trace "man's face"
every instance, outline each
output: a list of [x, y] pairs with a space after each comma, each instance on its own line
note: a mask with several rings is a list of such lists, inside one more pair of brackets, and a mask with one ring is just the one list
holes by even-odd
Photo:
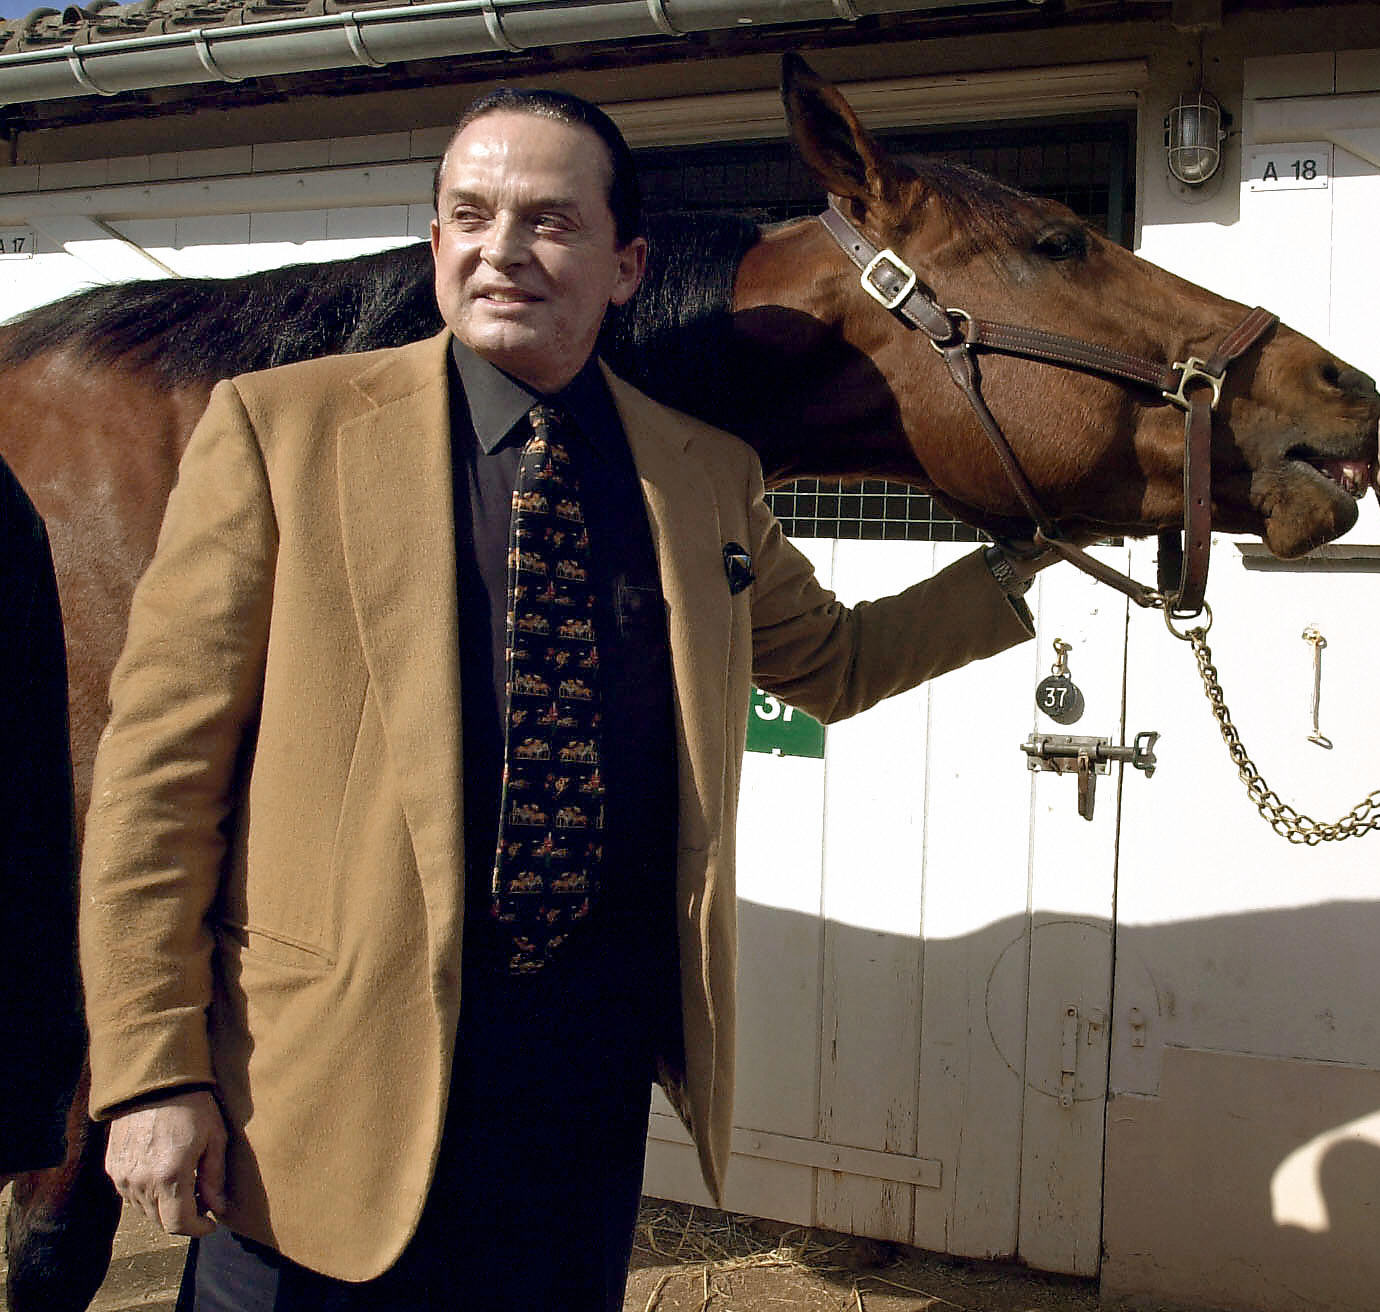
[[443, 318], [459, 340], [482, 357], [542, 392], [554, 392], [571, 380], [592, 353], [607, 306], [626, 302], [637, 288], [645, 263], [646, 243], [639, 237], [620, 247], [607, 199], [611, 165], [602, 142], [591, 129], [521, 112], [495, 111], [469, 124], [450, 144], [442, 170], [437, 217], [431, 224], [436, 296]]

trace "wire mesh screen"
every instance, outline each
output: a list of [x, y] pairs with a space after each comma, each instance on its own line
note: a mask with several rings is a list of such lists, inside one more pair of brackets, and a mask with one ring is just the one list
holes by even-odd
[[[1128, 244], [1130, 231], [1132, 122], [1127, 117], [1011, 123], [998, 126], [884, 134], [881, 139], [894, 156], [930, 155], [969, 165], [1031, 193], [1059, 200], [1119, 243]], [[786, 141], [723, 144], [638, 152], [639, 169], [648, 211], [732, 211], [766, 224], [817, 213], [825, 204], [823, 191]], [[802, 479], [770, 491], [767, 498], [787, 533], [793, 536], [893, 540], [979, 541], [984, 535], [948, 515], [930, 496], [904, 484], [877, 479], [848, 484], [833, 480]]]
[[768, 492], [767, 499], [785, 531], [792, 536], [879, 540], [978, 541], [982, 535], [968, 525], [947, 515], [928, 494], [902, 483], [880, 479], [865, 479], [852, 485], [835, 480], [799, 479]]

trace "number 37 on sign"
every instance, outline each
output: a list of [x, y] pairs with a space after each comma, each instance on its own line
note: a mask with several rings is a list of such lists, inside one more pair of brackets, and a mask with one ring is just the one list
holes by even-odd
[[1265, 192], [1304, 189], [1326, 189], [1330, 184], [1332, 144], [1315, 142], [1276, 145], [1252, 151], [1249, 158], [1249, 189], [1254, 192]]

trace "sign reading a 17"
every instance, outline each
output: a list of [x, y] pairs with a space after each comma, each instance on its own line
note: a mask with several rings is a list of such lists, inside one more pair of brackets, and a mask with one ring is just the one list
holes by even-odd
[[9, 228], [0, 228], [0, 258], [19, 259], [31, 258], [34, 253], [35, 243], [34, 233], [31, 229]]

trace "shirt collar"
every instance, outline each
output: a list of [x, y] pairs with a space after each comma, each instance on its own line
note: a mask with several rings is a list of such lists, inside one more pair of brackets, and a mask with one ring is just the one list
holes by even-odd
[[452, 351], [474, 432], [483, 453], [493, 454], [538, 400], [557, 403], [569, 414], [596, 452], [605, 433], [622, 431], [605, 379], [592, 355], [573, 380], [557, 393], [548, 395], [537, 392], [477, 355], [453, 337]]

